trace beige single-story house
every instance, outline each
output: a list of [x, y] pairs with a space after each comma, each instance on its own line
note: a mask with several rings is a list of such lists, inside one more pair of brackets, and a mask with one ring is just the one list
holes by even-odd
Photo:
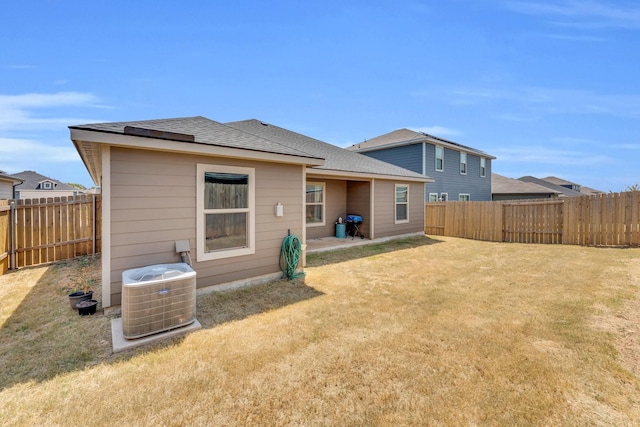
[[189, 241], [191, 264], [197, 273], [197, 288], [223, 288], [230, 284], [281, 277], [279, 258], [282, 241], [289, 232], [298, 236], [304, 247], [308, 239], [334, 236], [336, 219], [351, 214], [363, 216], [362, 233], [370, 239], [424, 232], [424, 202], [425, 186], [430, 178], [255, 119], [223, 124], [203, 117], [79, 125], [70, 127], [71, 138], [96, 185], [102, 187], [102, 305], [107, 308], [121, 303], [121, 277], [124, 270], [153, 264], [179, 262], [175, 241]]

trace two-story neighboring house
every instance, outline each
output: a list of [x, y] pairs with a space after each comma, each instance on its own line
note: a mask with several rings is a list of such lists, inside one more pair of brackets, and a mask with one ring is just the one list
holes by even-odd
[[13, 177], [23, 181], [23, 182], [15, 187], [15, 199], [22, 199], [73, 196], [83, 194], [83, 191], [71, 186], [32, 171], [25, 171], [11, 175]]
[[421, 132], [403, 128], [354, 145], [347, 149], [390, 163], [433, 178], [436, 182], [428, 183], [424, 200], [431, 201], [460, 200], [490, 201], [492, 197], [491, 184], [491, 162], [495, 157], [479, 150]]

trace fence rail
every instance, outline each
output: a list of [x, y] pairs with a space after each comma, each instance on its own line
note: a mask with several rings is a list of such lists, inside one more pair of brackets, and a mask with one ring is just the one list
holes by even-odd
[[567, 244], [597, 246], [640, 246], [640, 191], [603, 194], [580, 197], [538, 201], [464, 202], [430, 202], [425, 204], [425, 234], [440, 235], [490, 241], [504, 242], [559, 244]]
[[16, 200], [11, 203], [4, 201], [0, 201], [0, 274], [6, 272], [9, 267], [17, 268], [51, 262], [89, 254], [94, 254], [100, 249], [100, 211], [101, 197], [97, 195], [80, 195], [82, 196]]

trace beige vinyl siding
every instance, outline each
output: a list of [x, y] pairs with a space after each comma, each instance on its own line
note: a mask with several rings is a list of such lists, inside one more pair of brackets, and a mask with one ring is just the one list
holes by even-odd
[[[375, 237], [378, 238], [424, 231], [424, 203], [425, 185], [422, 183], [418, 183], [384, 180], [375, 180]], [[395, 184], [400, 184], [409, 186], [409, 222], [403, 223], [395, 224]]]
[[360, 215], [363, 219], [363, 223], [358, 227], [366, 239], [371, 237], [371, 232], [370, 225], [371, 225], [370, 192], [371, 182], [355, 181], [349, 181], [347, 185], [348, 192], [347, 209], [347, 214]]
[[[301, 236], [303, 207], [299, 192], [303, 185], [302, 171], [299, 165], [282, 164], [112, 147], [111, 152], [111, 305], [120, 305], [121, 277], [123, 270], [152, 264], [178, 262], [180, 257], [175, 252], [175, 241], [186, 239], [190, 241], [193, 266], [197, 273], [197, 284], [198, 288], [280, 272], [279, 256], [282, 240], [290, 229], [291, 233]], [[200, 262], [196, 258], [196, 167], [197, 163], [255, 168], [256, 252], [250, 255]], [[279, 202], [284, 205], [284, 217], [275, 217], [274, 207]]]
[[0, 181], [0, 200], [5, 199], [12, 199], [13, 197], [13, 186], [11, 182], [8, 182]]
[[335, 236], [335, 223], [339, 217], [345, 218], [347, 207], [347, 185], [345, 181], [341, 180], [335, 180], [319, 178], [312, 178], [307, 174], [307, 182], [325, 182], [325, 225], [321, 226], [308, 226], [306, 231], [307, 239], [313, 239], [325, 237]]

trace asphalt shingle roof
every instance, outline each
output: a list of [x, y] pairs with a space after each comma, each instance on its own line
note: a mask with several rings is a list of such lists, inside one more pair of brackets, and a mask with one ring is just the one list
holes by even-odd
[[34, 171], [24, 171], [19, 173], [13, 174], [11, 176], [23, 181], [23, 183], [16, 186], [16, 190], [39, 190], [38, 186], [40, 182], [47, 180], [54, 182], [56, 185], [55, 190], [76, 190], [75, 188], [68, 185], [59, 181], [45, 176], [38, 173]]
[[495, 173], [491, 173], [491, 178], [492, 194], [551, 194], [558, 194], [561, 192], [540, 185], [532, 182], [527, 182], [516, 179], [510, 178]]
[[313, 158], [314, 156], [302, 150], [280, 144], [278, 142], [247, 133], [226, 125], [201, 116], [180, 118], [124, 122], [101, 123], [70, 126], [71, 129], [78, 129], [123, 134], [126, 126], [141, 128], [164, 132], [179, 133], [187, 135], [194, 135], [195, 143], [263, 152]]
[[560, 197], [575, 197], [584, 196], [584, 194], [549, 182], [532, 176], [525, 176], [518, 178], [519, 181], [534, 183], [550, 189], [558, 191]]
[[362, 155], [307, 136], [257, 120], [253, 119], [241, 121], [225, 123], [229, 126], [257, 136], [278, 142], [289, 147], [295, 148], [325, 159], [325, 165], [312, 168], [322, 170], [332, 170], [346, 172], [355, 172], [369, 174], [384, 175], [428, 179], [428, 177], [388, 163]]

